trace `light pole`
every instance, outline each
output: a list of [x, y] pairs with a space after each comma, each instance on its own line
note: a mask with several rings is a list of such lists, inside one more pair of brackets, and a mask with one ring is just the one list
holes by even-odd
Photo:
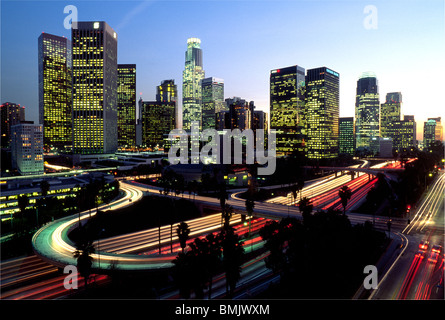
[[98, 269], [100, 269], [100, 235], [103, 234], [101, 233], [105, 231], [105, 229], [103, 229], [99, 232], [98, 237], [98, 252], [97, 250], [98, 258]]

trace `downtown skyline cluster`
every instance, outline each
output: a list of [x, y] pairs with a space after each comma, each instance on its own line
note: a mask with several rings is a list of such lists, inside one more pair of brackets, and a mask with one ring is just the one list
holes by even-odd
[[[285, 76], [289, 79], [281, 78], [280, 70], [286, 70], [291, 67], [271, 70], [270, 83], [270, 122], [262, 111], [255, 111], [254, 101], [247, 102], [239, 97], [224, 98], [224, 79], [205, 76], [200, 39], [191, 37], [187, 41], [187, 49], [182, 81], [182, 104], [180, 104], [174, 79], [162, 81], [158, 89], [156, 101], [149, 102], [139, 101], [139, 114], [136, 110], [136, 64], [118, 64], [117, 51], [117, 34], [105, 21], [76, 22], [76, 28], [72, 28], [72, 40], [42, 32], [39, 40], [39, 123], [43, 125], [43, 145], [45, 150], [69, 148], [74, 154], [112, 154], [120, 147], [142, 146], [163, 149], [166, 135], [176, 127], [188, 128], [191, 121], [198, 121], [204, 125], [200, 128], [234, 129], [254, 129], [254, 122], [261, 128], [277, 130], [279, 155], [288, 155], [295, 151], [303, 151], [313, 159], [336, 158], [342, 149], [340, 139], [345, 133], [340, 132], [339, 73], [325, 67], [310, 69], [304, 75], [304, 68], [295, 73], [291, 72]], [[356, 106], [353, 132], [347, 132], [348, 140], [356, 140], [357, 149], [363, 148], [377, 154], [379, 147], [372, 146], [370, 141], [374, 138], [390, 138], [397, 141], [397, 133], [403, 129], [397, 126], [391, 130], [381, 126], [391, 125], [402, 120], [400, 112], [401, 98], [392, 118], [380, 124], [380, 103], [376, 76], [361, 76], [357, 84]], [[395, 144], [395, 149], [417, 147], [415, 118], [410, 116], [405, 120], [411, 123], [409, 131], [404, 135], [410, 135], [409, 142]], [[374, 79], [374, 84], [361, 93], [359, 88], [362, 78]], [[440, 117], [435, 119], [439, 133], [431, 140], [442, 140]], [[160, 98], [162, 90], [171, 92], [169, 98]], [[333, 76], [338, 78], [332, 82], [328, 79]], [[171, 85], [162, 89], [166, 82]], [[348, 154], [355, 154], [349, 149]], [[276, 78], [273, 73], [280, 74]]]

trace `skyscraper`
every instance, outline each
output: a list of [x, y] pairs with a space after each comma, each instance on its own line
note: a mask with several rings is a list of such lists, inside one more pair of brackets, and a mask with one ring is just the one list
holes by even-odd
[[136, 90], [136, 64], [118, 64], [118, 85], [117, 89], [118, 107], [117, 106], [118, 116], [117, 122], [118, 126], [118, 146], [135, 146], [136, 144]]
[[21, 122], [25, 121], [25, 107], [21, 106], [18, 104], [7, 102], [0, 106], [1, 116], [0, 114], [1, 124], [1, 148], [9, 148], [11, 143], [11, 126], [15, 125]]
[[175, 116], [174, 114], [176, 121], [175, 128], [179, 128], [181, 126], [178, 122], [180, 118], [179, 115], [177, 86], [172, 78], [169, 80], [162, 80], [161, 85], [157, 86], [157, 90], [156, 99], [157, 102], [168, 103], [174, 103], [175, 107]]
[[24, 121], [11, 127], [11, 151], [12, 167], [18, 170], [21, 175], [44, 174], [43, 150], [43, 126], [35, 124], [31, 121]]
[[284, 68], [271, 70], [270, 77], [270, 129], [276, 131], [276, 148], [277, 156], [290, 155], [294, 151], [305, 152], [305, 140], [306, 138], [304, 112], [304, 97], [305, 75], [305, 69], [296, 65]]
[[339, 154], [343, 154], [354, 155], [355, 151], [355, 136], [354, 117], [339, 117]]
[[380, 137], [389, 137], [393, 138], [395, 133], [394, 129], [395, 123], [401, 120], [401, 112], [402, 96], [400, 92], [395, 92], [386, 94], [386, 99], [385, 103], [381, 104], [380, 119]]
[[442, 142], [443, 140], [443, 129], [441, 123], [441, 117], [437, 117], [439, 118], [428, 118], [428, 119], [424, 124], [423, 142], [423, 146], [425, 150], [428, 150], [434, 142], [438, 140]]
[[177, 106], [176, 102], [177, 90], [173, 80], [164, 80], [157, 88], [156, 101], [145, 101], [139, 100], [139, 107], [141, 111], [142, 119], [142, 145], [153, 148], [163, 148], [166, 144], [169, 132], [176, 128], [176, 112]]
[[202, 95], [202, 130], [209, 129], [215, 129], [215, 113], [226, 110], [225, 106], [224, 95], [224, 80], [212, 77], [201, 79]]
[[393, 147], [400, 152], [409, 150], [417, 146], [416, 133], [416, 123], [413, 115], [404, 115], [404, 119], [399, 121], [394, 122], [394, 133], [391, 138], [393, 139]]
[[102, 154], [115, 152], [117, 148], [117, 87], [118, 83], [117, 68], [117, 33], [105, 22], [81, 22], [73, 23], [72, 34], [73, 60], [73, 152], [79, 154]]
[[72, 145], [72, 63], [71, 42], [66, 38], [46, 33], [42, 33], [38, 39], [39, 92], [39, 121], [43, 126], [43, 141], [45, 149], [55, 148], [62, 149], [66, 146]]
[[356, 136], [356, 148], [361, 150], [366, 149], [371, 150], [370, 142], [373, 137], [379, 137], [379, 102], [378, 83], [375, 74], [370, 72], [364, 72], [357, 82], [356, 96], [355, 113], [356, 128], [355, 132]]
[[203, 69], [202, 56], [202, 51], [200, 47], [201, 41], [197, 38], [189, 38], [187, 41], [187, 50], [185, 53], [185, 68], [183, 72], [183, 108], [182, 112], [183, 116], [183, 129], [189, 131], [191, 127], [191, 123], [194, 121], [198, 121], [201, 129], [202, 123], [202, 112], [201, 108], [202, 90], [200, 81], [205, 77], [205, 73]]
[[157, 88], [156, 101], [166, 103], [173, 102], [177, 102], [177, 85], [175, 85], [175, 83], [173, 79], [169, 79], [171, 80], [162, 80], [161, 85], [157, 86]]
[[311, 159], [327, 159], [338, 157], [339, 147], [338, 141], [339, 137], [339, 74], [331, 69], [324, 67], [307, 70], [306, 81], [306, 98], [305, 113], [307, 133], [307, 156]]

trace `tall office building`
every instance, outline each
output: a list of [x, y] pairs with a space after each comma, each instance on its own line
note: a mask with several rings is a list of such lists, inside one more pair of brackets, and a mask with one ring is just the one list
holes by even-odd
[[169, 80], [165, 80], [161, 82], [161, 85], [157, 86], [157, 88], [156, 101], [166, 103], [173, 102], [177, 102], [177, 85], [175, 85], [174, 81], [175, 80], [171, 79]]
[[11, 127], [11, 150], [12, 168], [17, 169], [21, 175], [44, 174], [43, 149], [43, 125], [34, 124], [33, 121], [24, 121]]
[[105, 22], [81, 22], [73, 23], [72, 34], [73, 66], [73, 151], [77, 154], [99, 154], [114, 153], [117, 149], [117, 140], [118, 136], [117, 129], [117, 88], [118, 84], [117, 67], [117, 33]]
[[306, 98], [305, 113], [307, 132], [307, 156], [311, 159], [327, 159], [338, 157], [339, 147], [338, 141], [339, 137], [339, 74], [331, 69], [324, 67], [307, 70], [306, 81]]
[[21, 122], [25, 121], [25, 108], [19, 104], [8, 102], [1, 104], [0, 108], [1, 116], [0, 114], [1, 124], [1, 148], [9, 148], [11, 143], [11, 126], [15, 125]]
[[43, 139], [44, 147], [47, 151], [52, 148], [61, 149], [72, 145], [72, 61], [71, 42], [66, 38], [46, 33], [42, 33], [38, 39], [39, 100], [39, 121], [43, 126]]
[[127, 146], [131, 147], [136, 145], [136, 64], [118, 64], [117, 68], [118, 80], [117, 95], [118, 103], [117, 108], [118, 116], [117, 120], [118, 130], [118, 146]]
[[267, 134], [268, 128], [268, 124], [267, 113], [263, 112], [265, 111], [258, 110], [254, 110], [253, 117], [253, 122], [252, 129], [254, 130], [261, 129], [265, 130], [265, 134]]
[[354, 117], [339, 117], [339, 154], [343, 154], [354, 155], [355, 151], [355, 134]]
[[386, 102], [381, 104], [380, 119], [380, 137], [389, 137], [393, 138], [395, 133], [394, 128], [395, 130], [395, 123], [401, 121], [401, 112], [402, 96], [400, 92], [395, 92], [386, 94]]
[[226, 111], [226, 105], [224, 99], [224, 83], [223, 79], [213, 78], [215, 77], [210, 77], [201, 80], [202, 100], [202, 130], [209, 129], [215, 129], [215, 114], [222, 111]]
[[439, 118], [428, 118], [428, 119], [424, 124], [423, 142], [423, 146], [425, 150], [428, 150], [435, 141], [443, 141], [443, 128], [441, 124], [441, 117], [437, 117]]
[[413, 115], [404, 115], [404, 119], [399, 121], [394, 121], [394, 133], [390, 136], [393, 140], [393, 148], [400, 152], [404, 151], [408, 151], [417, 146], [417, 142], [416, 137], [416, 123]]
[[355, 132], [356, 136], [356, 149], [367, 149], [372, 151], [370, 142], [373, 137], [380, 137], [379, 120], [379, 102], [378, 83], [375, 74], [370, 72], [364, 72], [357, 82], [356, 96], [355, 113], [356, 128]]
[[185, 53], [185, 68], [183, 72], [183, 102], [182, 100], [183, 108], [182, 112], [183, 118], [183, 129], [189, 131], [190, 131], [192, 121], [199, 121], [201, 129], [202, 125], [202, 111], [201, 107], [202, 89], [200, 81], [205, 78], [205, 73], [203, 69], [202, 56], [202, 51], [200, 47], [201, 41], [197, 38], [189, 38], [187, 41], [187, 50]]
[[276, 150], [277, 156], [289, 155], [296, 151], [304, 152], [306, 150], [305, 143], [306, 135], [305, 131], [304, 104], [305, 69], [296, 65], [284, 68], [271, 70], [270, 75], [270, 128], [276, 132]]
[[140, 101], [140, 107], [142, 111], [142, 145], [147, 147], [156, 148], [162, 148], [164, 145], [170, 131], [174, 129], [176, 125], [175, 110], [175, 102], [166, 102], [166, 103], [154, 101]]
[[141, 111], [142, 135], [142, 145], [153, 148], [162, 148], [166, 145], [168, 136], [171, 130], [176, 129], [176, 115], [177, 105], [176, 101], [177, 93], [177, 88], [173, 80], [164, 80], [157, 88], [156, 101], [145, 101], [139, 100], [139, 107]]

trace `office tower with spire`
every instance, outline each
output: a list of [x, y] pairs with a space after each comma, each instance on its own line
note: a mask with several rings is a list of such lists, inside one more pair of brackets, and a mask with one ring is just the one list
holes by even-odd
[[117, 34], [106, 22], [97, 21], [95, 22], [81, 22], [73, 23], [72, 32], [73, 68], [73, 150], [74, 154], [105, 154], [114, 153], [117, 149], [118, 128], [117, 121], [117, 88], [118, 84], [117, 65]]
[[374, 138], [380, 137], [379, 117], [380, 111], [378, 85], [377, 79], [374, 73], [370, 72], [365, 72], [360, 77], [357, 82], [356, 94], [355, 113], [356, 128], [355, 132], [356, 136], [356, 148], [360, 150], [367, 150], [372, 152], [377, 150], [371, 150], [371, 140]]
[[310, 159], [330, 159], [338, 157], [339, 147], [339, 74], [336, 72], [326, 67], [318, 68], [307, 70], [306, 81], [306, 91], [305, 116], [307, 139], [307, 157]]
[[46, 33], [42, 33], [38, 39], [39, 104], [39, 121], [43, 126], [43, 142], [45, 150], [50, 150], [51, 148], [62, 149], [72, 145], [72, 62], [71, 43], [66, 37], [62, 37]]
[[117, 91], [118, 105], [117, 109], [118, 113], [118, 146], [131, 147], [136, 145], [136, 64], [118, 64], [118, 84]]
[[197, 38], [189, 38], [187, 41], [187, 50], [185, 53], [185, 68], [183, 72], [183, 96], [182, 103], [183, 129], [190, 132], [192, 121], [198, 121], [200, 125], [200, 130], [202, 127], [202, 93], [201, 80], [205, 78], [205, 73], [203, 69], [203, 64], [201, 44], [201, 40]]
[[295, 65], [293, 66], [271, 70], [270, 75], [270, 128], [276, 132], [276, 150], [277, 156], [291, 155], [295, 151], [306, 152], [306, 137], [304, 111], [305, 68]]

